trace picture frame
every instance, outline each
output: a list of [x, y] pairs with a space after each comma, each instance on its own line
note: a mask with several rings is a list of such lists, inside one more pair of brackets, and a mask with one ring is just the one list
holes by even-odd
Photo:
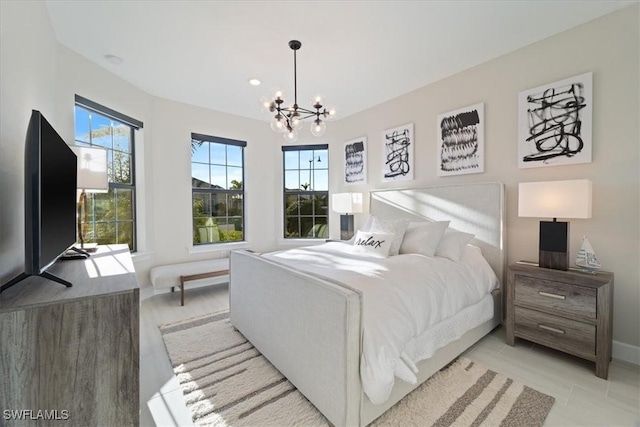
[[367, 184], [367, 136], [363, 136], [343, 143], [344, 180], [345, 185]]
[[437, 138], [438, 143], [437, 168], [437, 176], [446, 176], [477, 173], [484, 173], [484, 103], [476, 104], [437, 115]]
[[414, 180], [414, 123], [409, 123], [404, 125], [389, 129], [382, 132], [382, 182]]
[[518, 168], [528, 168], [587, 163], [592, 163], [592, 145], [593, 73], [589, 72], [523, 91], [518, 94]]

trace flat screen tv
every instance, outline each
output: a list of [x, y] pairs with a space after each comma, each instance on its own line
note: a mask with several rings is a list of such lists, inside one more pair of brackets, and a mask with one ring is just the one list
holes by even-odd
[[70, 287], [70, 283], [46, 271], [50, 266], [76, 242], [76, 207], [77, 157], [65, 142], [40, 112], [33, 109], [27, 131], [25, 147], [25, 178], [24, 182], [25, 214], [25, 255], [24, 272], [14, 278], [0, 288], [0, 292], [30, 276], [42, 276]]

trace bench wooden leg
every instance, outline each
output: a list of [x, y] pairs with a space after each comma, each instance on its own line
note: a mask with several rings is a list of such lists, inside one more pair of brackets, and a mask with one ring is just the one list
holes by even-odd
[[201, 279], [221, 276], [229, 274], [229, 270], [221, 270], [219, 271], [189, 275], [180, 276], [181, 305], [184, 306], [184, 285], [186, 281], [198, 280]]

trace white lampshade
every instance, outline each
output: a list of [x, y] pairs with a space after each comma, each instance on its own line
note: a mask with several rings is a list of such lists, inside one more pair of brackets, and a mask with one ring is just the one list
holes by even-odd
[[107, 161], [107, 150], [102, 148], [79, 146], [71, 146], [71, 148], [77, 156], [77, 187], [88, 192], [107, 192], [109, 188], [108, 184]]
[[332, 209], [334, 212], [346, 214], [357, 213], [361, 213], [363, 210], [363, 197], [362, 193], [336, 193], [332, 195]]
[[592, 218], [592, 181], [584, 179], [576, 180], [519, 183], [518, 214], [521, 217], [554, 218]]

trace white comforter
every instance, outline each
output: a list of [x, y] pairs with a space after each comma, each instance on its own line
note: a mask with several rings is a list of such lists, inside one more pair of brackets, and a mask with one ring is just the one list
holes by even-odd
[[386, 401], [394, 383], [394, 372], [400, 370], [406, 373], [412, 370], [403, 360], [405, 345], [432, 326], [451, 317], [464, 308], [477, 303], [497, 285], [494, 273], [468, 262], [454, 262], [446, 258], [409, 254], [380, 258], [353, 253], [350, 245], [338, 242], [330, 242], [325, 244], [270, 253], [263, 256], [280, 263], [342, 283], [361, 292], [363, 296], [363, 350], [361, 362], [361, 378], [364, 392], [375, 405]]

